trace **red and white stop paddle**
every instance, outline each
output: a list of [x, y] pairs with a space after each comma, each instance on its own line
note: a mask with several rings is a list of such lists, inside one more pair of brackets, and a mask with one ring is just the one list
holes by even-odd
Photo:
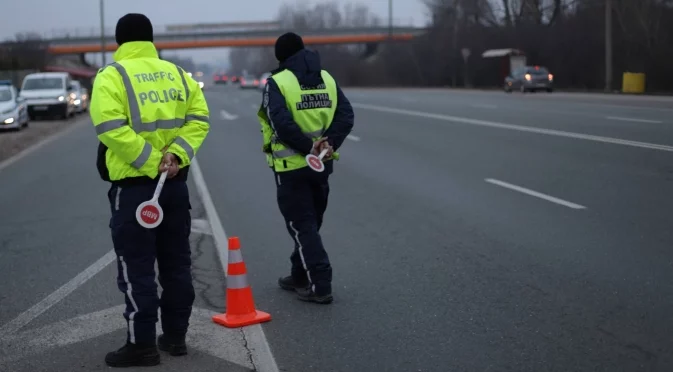
[[324, 148], [318, 156], [311, 154], [307, 155], [305, 158], [307, 163], [311, 169], [317, 172], [323, 172], [325, 168], [324, 164], [322, 161], [328, 150]]
[[163, 219], [163, 211], [158, 202], [158, 200], [167, 176], [167, 170], [161, 174], [161, 175], [153, 196], [150, 200], [142, 203], [137, 207], [136, 214], [137, 222], [142, 226], [149, 229], [155, 228], [160, 225]]

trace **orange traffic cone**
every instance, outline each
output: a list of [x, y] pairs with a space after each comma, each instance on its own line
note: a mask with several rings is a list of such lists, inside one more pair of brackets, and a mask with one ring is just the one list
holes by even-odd
[[226, 309], [224, 314], [216, 315], [212, 318], [214, 322], [230, 328], [240, 327], [265, 322], [271, 320], [271, 314], [256, 310], [253, 299], [252, 291], [247, 279], [247, 270], [240, 249], [240, 242], [238, 237], [230, 237], [228, 240], [228, 265], [226, 299]]

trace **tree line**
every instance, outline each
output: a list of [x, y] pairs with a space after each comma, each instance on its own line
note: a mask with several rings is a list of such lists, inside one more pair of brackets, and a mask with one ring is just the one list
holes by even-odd
[[14, 39], [7, 40], [4, 42], [0, 43], [0, 70], [15, 70], [38, 69], [43, 68], [49, 58], [48, 51], [48, 44], [43, 41], [39, 34], [33, 33], [17, 33]]
[[[555, 75], [555, 84], [560, 88], [586, 90], [601, 90], [605, 87], [606, 7], [608, 0], [421, 0], [430, 15], [425, 33], [409, 42], [386, 42], [379, 45], [331, 45], [309, 46], [319, 52], [324, 66], [344, 85], [361, 86], [465, 86], [467, 81], [477, 87], [499, 86], [503, 83], [498, 63], [481, 57], [483, 52], [490, 49], [515, 48], [526, 53], [528, 64], [545, 66]], [[646, 74], [648, 92], [673, 92], [673, 0], [611, 0], [613, 89], [620, 89], [623, 72], [641, 72]], [[285, 4], [277, 17], [285, 29], [297, 32], [323, 28], [381, 26], [382, 22], [365, 5], [357, 4], [340, 5], [336, 0], [332, 3], [306, 4]], [[272, 48], [241, 48], [232, 50], [230, 61], [233, 72], [246, 70], [258, 74], [277, 67]], [[471, 51], [466, 61], [461, 52], [465, 47]]]

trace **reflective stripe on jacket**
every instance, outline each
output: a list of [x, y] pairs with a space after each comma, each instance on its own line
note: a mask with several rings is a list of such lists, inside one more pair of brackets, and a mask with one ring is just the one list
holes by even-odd
[[157, 51], [152, 42], [129, 42], [120, 46], [114, 55], [115, 62], [100, 69], [95, 78], [90, 107], [91, 118], [101, 145], [99, 153], [98, 166], [102, 178], [107, 181], [117, 181], [136, 178], [156, 178], [164, 149], [176, 155], [180, 163], [181, 173], [185, 179], [187, 169], [209, 132], [209, 110], [200, 85], [181, 68], [169, 62], [159, 59]]

